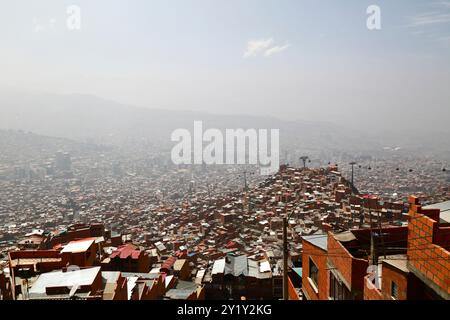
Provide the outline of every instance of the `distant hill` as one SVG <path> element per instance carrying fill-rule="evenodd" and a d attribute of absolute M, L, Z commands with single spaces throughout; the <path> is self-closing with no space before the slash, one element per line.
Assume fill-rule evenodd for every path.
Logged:
<path fill-rule="evenodd" d="M 193 120 L 203 120 L 205 128 L 257 128 L 280 128 L 281 141 L 294 141 L 305 145 L 329 147 L 356 146 L 365 147 L 368 137 L 363 137 L 359 134 L 347 128 L 343 128 L 327 123 L 300 121 L 285 121 L 274 118 L 249 115 L 220 115 L 196 112 L 162 110 L 123 105 L 88 95 L 10 94 L 0 94 L 0 128 L 9 129 L 21 129 L 51 136 L 65 137 L 75 139 L 101 139 L 114 141 L 113 136 L 120 140 L 128 138 L 152 138 L 170 141 L 170 133 L 177 128 L 193 128 Z"/>
<path fill-rule="evenodd" d="M 393 145 L 398 142 L 411 148 L 427 147 L 447 152 L 446 137 L 418 135 L 412 139 L 413 131 L 403 135 L 374 132 L 359 132 L 350 128 L 323 122 L 295 121 L 286 121 L 274 118 L 255 115 L 220 115 L 201 112 L 172 111 L 124 105 L 89 95 L 24 94 L 0 92 L 0 128 L 25 130 L 48 136 L 62 137 L 84 141 L 92 141 L 109 144 L 122 144 L 132 141 L 156 142 L 160 145 L 171 145 L 170 134 L 176 128 L 193 129 L 193 120 L 202 120 L 205 128 L 241 128 L 245 129 L 254 128 L 280 129 L 280 142 L 283 147 L 310 150 L 339 150 L 364 152 L 374 150 L 381 150 L 386 145 Z"/>
<path fill-rule="evenodd" d="M 13 163 L 22 161 L 27 162 L 31 160 L 38 160 L 37 156 L 42 159 L 47 159 L 54 156 L 59 151 L 71 152 L 71 155 L 78 156 L 92 154 L 111 149 L 106 147 L 85 143 L 77 142 L 69 139 L 44 136 L 29 132 L 13 130 L 6 130 L 0 129 L 0 160 Z"/>

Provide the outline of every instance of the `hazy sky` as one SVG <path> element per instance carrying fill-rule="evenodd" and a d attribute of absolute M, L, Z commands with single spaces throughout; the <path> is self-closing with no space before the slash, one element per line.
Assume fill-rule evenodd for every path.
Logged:
<path fill-rule="evenodd" d="M 371 128 L 379 124 L 388 128 L 400 124 L 411 128 L 448 126 L 450 103 L 450 1 L 410 0 L 380 1 L 350 0 L 310 1 L 292 0 L 135 0 L 131 1 L 111 0 L 42 0 L 38 1 L 0 0 L 0 88 L 39 92 L 92 94 L 120 102 L 155 108 L 202 110 L 214 113 L 239 113 L 277 116 L 286 119 L 320 120 Z M 366 26 L 367 6 L 375 4 L 381 8 L 381 30 L 369 31 Z M 70 5 L 78 5 L 81 10 L 81 30 L 68 30 L 66 9 Z"/>

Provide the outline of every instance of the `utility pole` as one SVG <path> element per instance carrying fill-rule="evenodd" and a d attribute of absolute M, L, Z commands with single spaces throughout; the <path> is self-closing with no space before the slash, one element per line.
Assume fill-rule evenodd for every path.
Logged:
<path fill-rule="evenodd" d="M 283 217 L 283 299 L 285 300 L 289 300 L 288 291 L 288 253 L 287 230 L 287 217 Z"/>
<path fill-rule="evenodd" d="M 208 196 L 208 200 L 210 207 L 212 203 L 211 198 L 211 194 L 210 185 L 209 183 L 205 184 L 207 185 Z"/>
<path fill-rule="evenodd" d="M 375 246 L 373 233 L 372 222 L 372 213 L 371 211 L 369 198 L 365 198 L 364 200 L 364 204 L 368 207 L 367 208 L 369 215 L 369 222 L 370 228 L 369 226 L 370 234 L 370 265 L 376 265 L 376 261 Z"/>
<path fill-rule="evenodd" d="M 371 214 L 372 215 L 370 208 L 369 207 L 370 220 L 369 218 L 370 224 L 370 251 L 371 261 L 371 265 L 375 265 L 379 264 L 377 262 L 375 250 L 376 249 L 374 236 L 373 233 Z"/>
<path fill-rule="evenodd" d="M 247 171 L 245 170 L 243 171 L 244 183 L 244 192 L 247 192 L 248 191 L 247 176 Z"/>
<path fill-rule="evenodd" d="M 386 252 L 384 244 L 384 240 L 382 230 L 381 212 L 382 211 L 378 211 L 378 215 L 379 233 L 380 239 L 384 257 L 386 260 Z"/>
<path fill-rule="evenodd" d="M 377 253 L 375 241 L 373 233 L 373 232 L 372 228 L 370 231 L 371 237 L 370 251 L 371 255 L 371 265 L 378 265 Z"/>
<path fill-rule="evenodd" d="M 353 188 L 354 186 L 354 165 L 356 165 L 356 162 L 353 161 L 349 163 L 351 166 L 351 182 Z"/>
<path fill-rule="evenodd" d="M 252 200 L 251 195 L 251 193 L 249 193 L 247 197 L 247 213 L 251 213 L 250 212 L 253 208 Z"/>

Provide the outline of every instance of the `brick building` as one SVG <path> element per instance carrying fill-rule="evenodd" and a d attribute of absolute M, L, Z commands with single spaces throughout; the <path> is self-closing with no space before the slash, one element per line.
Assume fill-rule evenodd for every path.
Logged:
<path fill-rule="evenodd" d="M 202 283 L 205 285 L 205 291 L 207 299 L 219 299 L 230 298 L 239 300 L 242 296 L 249 300 L 258 299 L 272 299 L 281 298 L 281 281 L 281 274 L 276 270 L 274 270 L 268 260 L 264 257 L 256 255 L 250 257 L 234 253 L 229 253 L 223 258 L 216 260 L 213 265 L 210 275 L 205 276 Z"/>
<path fill-rule="evenodd" d="M 370 273 L 365 277 L 364 300 L 411 300 L 424 299 L 423 294 L 422 294 L 426 289 L 422 282 L 407 268 L 407 255 L 399 255 L 386 260 L 382 261 L 378 276 L 378 284 L 373 281 L 373 277 Z"/>
<path fill-rule="evenodd" d="M 189 280 L 191 275 L 191 268 L 187 259 L 180 259 L 176 260 L 173 266 L 173 268 L 174 276 L 181 280 Z"/>
<path fill-rule="evenodd" d="M 365 298 L 374 300 L 385 299 L 408 300 L 419 299 L 423 300 L 428 299 L 436 300 L 443 299 L 450 300 L 450 255 L 449 251 L 450 239 L 450 201 L 422 207 L 417 197 L 411 196 L 409 200 L 410 208 L 409 213 L 407 254 L 395 260 L 384 261 L 381 269 L 378 275 L 381 279 L 377 287 L 369 279 L 370 275 L 366 276 Z"/>
<path fill-rule="evenodd" d="M 102 283 L 102 290 L 103 294 L 102 299 L 105 300 L 127 300 L 127 278 L 123 276 L 122 272 L 112 271 L 101 271 Z"/>
<path fill-rule="evenodd" d="M 410 216 L 408 228 L 408 262 L 407 267 L 423 282 L 431 289 L 426 294 L 431 298 L 435 298 L 440 297 L 447 300 L 450 300 L 450 201 L 445 202 L 424 207 L 420 205 L 418 198 L 412 196 L 409 200 L 410 206 L 409 214 Z"/>
<path fill-rule="evenodd" d="M 87 267 L 94 266 L 98 262 L 97 255 L 98 249 L 98 245 L 96 242 L 96 238 L 87 238 L 85 239 L 77 240 L 69 242 L 68 244 L 64 246 L 60 253 L 61 253 L 62 258 L 65 265 L 73 265 L 81 267 Z"/>
<path fill-rule="evenodd" d="M 24 297 L 32 300 L 35 299 L 41 300 L 46 299 L 55 299 L 59 300 L 64 299 L 102 299 L 102 294 L 103 282 L 100 267 L 94 267 L 72 271 L 68 271 L 64 270 L 41 274 L 26 293 L 24 291 Z"/>
<path fill-rule="evenodd" d="M 316 300 L 360 300 L 364 299 L 365 278 L 373 255 L 379 256 L 381 253 L 386 259 L 399 254 L 405 253 L 407 228 L 403 227 L 382 228 L 382 239 L 371 239 L 370 229 L 352 230 L 335 234 L 329 231 L 327 236 L 323 235 L 315 235 L 303 238 L 303 244 L 302 265 L 303 269 L 302 290 L 305 299 Z M 383 241 L 390 246 L 382 246 Z"/>
<path fill-rule="evenodd" d="M 352 230 L 335 234 L 329 232 L 327 238 L 319 236 L 303 237 L 303 271 L 302 290 L 305 298 L 315 300 L 320 299 L 393 300 L 403 300 L 450 299 L 450 222 L 450 201 L 422 207 L 416 197 L 412 196 L 409 200 L 408 226 L 398 227 L 380 228 Z"/>
<path fill-rule="evenodd" d="M 326 235 L 303 236 L 303 247 L 302 268 L 303 272 L 302 285 L 304 297 L 308 300 L 326 300 L 328 297 L 328 291 L 329 273 L 327 270 L 327 254 L 328 250 L 327 245 L 328 236 Z"/>
<path fill-rule="evenodd" d="M 145 273 L 150 271 L 150 259 L 149 255 L 145 252 L 140 250 L 135 246 L 131 244 L 126 244 L 121 246 L 116 250 L 112 252 L 110 256 L 102 261 L 102 269 L 105 270 L 113 271 L 134 272 Z"/>
<path fill-rule="evenodd" d="M 84 224 L 75 224 L 68 227 L 67 230 L 63 230 L 52 234 L 48 241 L 47 248 L 52 248 L 57 245 L 67 243 L 71 241 L 85 238 L 98 237 L 110 238 L 110 232 L 105 231 L 104 225 L 97 223 L 88 225 Z"/>

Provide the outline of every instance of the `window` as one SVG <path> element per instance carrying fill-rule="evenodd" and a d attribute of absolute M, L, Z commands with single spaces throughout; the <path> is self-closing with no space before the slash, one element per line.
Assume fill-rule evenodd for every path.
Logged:
<path fill-rule="evenodd" d="M 344 284 L 331 272 L 330 273 L 330 293 L 329 298 L 333 300 L 350 300 L 351 298 L 350 292 Z"/>
<path fill-rule="evenodd" d="M 393 280 L 391 283 L 391 294 L 392 298 L 397 299 L 398 299 L 398 286 Z"/>
<path fill-rule="evenodd" d="M 318 287 L 318 269 L 316 265 L 310 257 L 309 260 L 309 278 L 312 280 L 316 287 Z"/>

